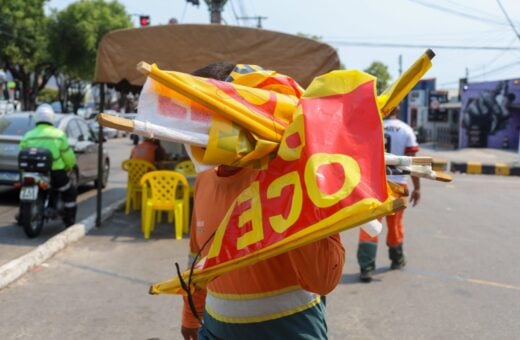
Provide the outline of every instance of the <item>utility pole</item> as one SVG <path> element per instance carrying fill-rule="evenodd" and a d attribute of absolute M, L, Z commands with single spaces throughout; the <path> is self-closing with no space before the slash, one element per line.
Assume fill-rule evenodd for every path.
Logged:
<path fill-rule="evenodd" d="M 208 5 L 210 13 L 210 23 L 215 24 L 220 24 L 221 22 L 221 13 L 223 9 L 224 5 L 227 1 L 228 0 L 205 0 Z"/>
<path fill-rule="evenodd" d="M 398 58 L 399 69 L 398 67 L 399 76 L 400 75 L 402 75 L 402 54 L 400 54 Z"/>
<path fill-rule="evenodd" d="M 247 20 L 256 19 L 257 21 L 257 28 L 262 28 L 262 20 L 268 19 L 266 18 L 268 17 L 260 16 L 255 16 L 251 17 L 239 17 L 237 18 L 243 20 Z"/>

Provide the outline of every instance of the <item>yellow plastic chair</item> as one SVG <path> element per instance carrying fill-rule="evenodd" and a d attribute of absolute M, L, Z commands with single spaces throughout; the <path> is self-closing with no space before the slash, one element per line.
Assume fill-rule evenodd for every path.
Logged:
<path fill-rule="evenodd" d="M 133 159 L 129 159 L 122 162 L 122 169 L 128 172 L 126 202 L 125 213 L 129 214 L 132 205 L 133 210 L 138 210 L 141 206 L 141 198 L 142 190 L 141 186 L 140 181 L 143 175 L 151 171 L 155 171 L 156 167 L 152 163 L 142 160 Z"/>
<path fill-rule="evenodd" d="M 186 176 L 196 176 L 195 166 L 191 160 L 186 160 L 180 162 L 176 164 L 175 169 L 175 171 L 179 172 L 185 175 Z"/>
<path fill-rule="evenodd" d="M 175 218 L 175 238 L 181 240 L 183 232 L 188 234 L 189 200 L 189 187 L 188 182 L 184 175 L 175 171 L 161 170 L 147 173 L 142 177 L 140 182 L 143 191 L 142 200 L 142 229 L 145 240 L 149 238 L 151 231 L 155 228 L 156 217 L 158 212 L 168 212 L 168 219 L 171 223 Z M 183 188 L 181 194 L 177 196 L 177 187 Z"/>
<path fill-rule="evenodd" d="M 190 160 L 186 160 L 180 162 L 176 164 L 175 169 L 175 171 L 179 172 L 186 176 L 187 177 L 195 177 L 196 175 L 195 167 L 192 161 Z M 193 186 L 190 185 L 190 196 L 193 197 L 194 190 Z"/>

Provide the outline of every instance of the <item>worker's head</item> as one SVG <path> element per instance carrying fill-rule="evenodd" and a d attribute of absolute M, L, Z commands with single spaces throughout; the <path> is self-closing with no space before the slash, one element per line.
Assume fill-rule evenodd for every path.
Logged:
<path fill-rule="evenodd" d="M 205 66 L 192 72 L 192 75 L 200 77 L 216 79 L 216 80 L 225 81 L 230 73 L 231 73 L 236 65 L 228 62 L 219 62 L 217 63 L 212 63 Z"/>
<path fill-rule="evenodd" d="M 55 113 L 51 105 L 47 104 L 41 104 L 37 109 L 35 113 L 34 118 L 36 124 L 48 124 L 52 125 L 54 123 L 55 117 Z"/>
<path fill-rule="evenodd" d="M 392 118 L 393 119 L 398 118 L 401 112 L 399 106 L 397 106 L 384 118 L 388 119 Z"/>
<path fill-rule="evenodd" d="M 159 139 L 148 137 L 146 137 L 145 136 L 144 141 L 150 142 L 156 144 L 160 144 L 160 143 Z"/>

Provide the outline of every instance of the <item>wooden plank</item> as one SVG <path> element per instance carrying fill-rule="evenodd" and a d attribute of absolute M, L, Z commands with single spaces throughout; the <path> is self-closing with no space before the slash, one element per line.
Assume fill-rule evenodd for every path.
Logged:
<path fill-rule="evenodd" d="M 114 116 L 115 115 L 104 114 L 106 113 L 101 113 L 97 116 L 97 120 L 100 125 L 107 127 L 116 128 L 114 129 L 130 132 L 134 132 L 134 123 L 132 120 Z"/>

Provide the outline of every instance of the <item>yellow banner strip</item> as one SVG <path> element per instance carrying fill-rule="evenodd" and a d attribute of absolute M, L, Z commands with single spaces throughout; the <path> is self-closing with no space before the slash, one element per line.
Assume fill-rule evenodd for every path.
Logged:
<path fill-rule="evenodd" d="M 250 131 L 255 133 L 260 136 L 271 141 L 279 142 L 285 129 L 283 125 L 273 119 L 267 118 L 259 114 L 254 113 L 249 110 L 240 110 L 236 106 L 217 98 L 213 98 L 205 93 L 185 83 L 172 72 L 166 72 L 159 69 L 154 63 L 149 69 L 148 76 L 175 91 L 195 102 L 207 107 L 211 110 L 216 112 L 224 117 L 233 121 Z"/>
<path fill-rule="evenodd" d="M 248 255 L 203 270 L 199 269 L 194 270 L 191 280 L 192 284 L 204 285 L 212 279 L 227 272 L 253 264 L 315 241 L 335 234 L 342 231 L 361 225 L 370 221 L 389 214 L 399 210 L 405 208 L 406 204 L 404 199 L 387 200 L 383 204 L 374 199 L 368 198 L 348 207 L 349 212 L 338 221 L 327 227 L 324 227 L 329 220 L 325 219 L 312 226 L 310 226 L 304 230 L 309 232 L 300 232 L 274 244 Z M 149 294 L 181 294 L 182 290 L 178 276 L 169 280 L 154 284 L 150 287 Z M 356 206 L 367 204 L 380 204 L 375 209 L 351 214 L 352 210 L 357 211 Z M 185 281 L 188 282 L 189 271 L 186 271 L 181 274 Z"/>
<path fill-rule="evenodd" d="M 424 75 L 432 66 L 431 60 L 435 55 L 431 49 L 428 49 L 387 89 L 377 98 L 378 105 L 383 116 L 387 116 L 404 98 L 408 94 Z"/>

